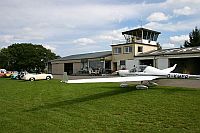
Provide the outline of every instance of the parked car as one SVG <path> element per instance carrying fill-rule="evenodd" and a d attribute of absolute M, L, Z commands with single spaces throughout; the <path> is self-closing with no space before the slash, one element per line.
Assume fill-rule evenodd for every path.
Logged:
<path fill-rule="evenodd" d="M 23 77 L 27 74 L 29 73 L 26 71 L 22 71 L 18 73 L 18 79 L 23 79 Z"/>
<path fill-rule="evenodd" d="M 0 77 L 5 77 L 5 73 L 0 73 Z"/>
<path fill-rule="evenodd" d="M 6 73 L 6 70 L 4 69 L 0 69 L 0 77 L 5 77 Z"/>
<path fill-rule="evenodd" d="M 11 79 L 19 79 L 18 73 L 19 74 L 17 71 L 13 71 L 15 72 L 11 75 Z"/>
<path fill-rule="evenodd" d="M 13 71 L 7 71 L 5 75 L 6 78 L 12 77 L 10 76 L 15 72 Z"/>
<path fill-rule="evenodd" d="M 26 74 L 22 79 L 31 81 L 40 80 L 44 79 L 49 80 L 53 78 L 53 75 L 51 74 Z"/>

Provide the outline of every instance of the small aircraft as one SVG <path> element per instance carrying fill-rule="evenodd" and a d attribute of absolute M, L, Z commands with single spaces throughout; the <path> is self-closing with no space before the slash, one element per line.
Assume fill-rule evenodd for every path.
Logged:
<path fill-rule="evenodd" d="M 68 81 L 67 73 L 64 74 L 62 83 L 63 82 L 68 83 L 91 83 L 110 82 L 119 82 L 123 83 L 119 86 L 123 87 L 127 87 L 128 86 L 127 82 L 141 81 L 141 84 L 137 85 L 136 88 L 137 89 L 148 89 L 149 86 L 154 86 L 159 85 L 156 83 L 151 80 L 163 78 L 177 79 L 177 78 L 181 79 L 185 79 L 194 78 L 199 79 L 200 77 L 200 75 L 195 75 L 176 73 L 171 73 L 176 67 L 177 65 L 175 64 L 174 66 L 169 68 L 163 69 L 158 69 L 154 67 L 150 66 L 143 65 L 138 68 L 136 68 L 136 67 L 130 70 L 121 70 L 115 71 L 122 77 L 112 77 L 106 78 L 108 77 L 102 78 L 83 79 L 69 80 Z M 142 83 L 147 80 L 147 85 Z"/>

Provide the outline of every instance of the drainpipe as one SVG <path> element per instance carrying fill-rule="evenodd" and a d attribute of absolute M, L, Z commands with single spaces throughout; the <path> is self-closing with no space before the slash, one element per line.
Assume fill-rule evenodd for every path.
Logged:
<path fill-rule="evenodd" d="M 157 69 L 156 57 L 155 55 L 154 57 L 154 67 L 156 67 Z"/>

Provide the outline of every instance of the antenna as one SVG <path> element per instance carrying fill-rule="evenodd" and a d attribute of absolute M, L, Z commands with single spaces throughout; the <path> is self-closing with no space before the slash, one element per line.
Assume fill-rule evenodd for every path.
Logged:
<path fill-rule="evenodd" d="M 139 20 L 141 28 L 143 27 L 143 22 L 142 15 Z"/>
<path fill-rule="evenodd" d="M 142 16 L 141 16 L 139 21 L 140 23 L 141 29 L 143 25 Z M 142 44 L 143 42 L 143 30 L 141 30 L 142 34 L 141 39 Z"/>

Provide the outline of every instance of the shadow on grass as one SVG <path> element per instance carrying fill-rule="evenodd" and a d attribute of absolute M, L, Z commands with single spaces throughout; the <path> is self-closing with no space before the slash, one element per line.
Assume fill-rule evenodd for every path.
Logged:
<path fill-rule="evenodd" d="M 185 94 L 183 93 L 187 94 L 191 93 L 195 93 L 198 92 L 198 89 L 186 88 L 180 88 L 182 87 L 178 88 L 170 88 L 169 86 L 169 89 L 164 89 L 163 93 L 170 94 L 174 94 L 181 93 Z M 198 94 L 199 93 L 197 93 L 197 94 Z"/>
<path fill-rule="evenodd" d="M 191 88 L 181 87 L 167 86 L 157 86 L 152 88 L 157 89 L 158 89 L 168 92 L 186 92 L 197 91 L 200 89 L 196 88 Z"/>
<path fill-rule="evenodd" d="M 115 90 L 110 91 L 106 92 L 99 93 L 83 97 L 79 98 L 77 98 L 69 100 L 61 101 L 53 103 L 45 104 L 28 110 L 24 110 L 27 112 L 32 111 L 36 111 L 44 109 L 58 108 L 64 106 L 76 104 L 89 101 L 95 100 L 103 98 L 110 97 L 116 95 L 127 93 L 136 90 L 132 87 L 129 87 L 125 88 L 118 88 Z"/>

